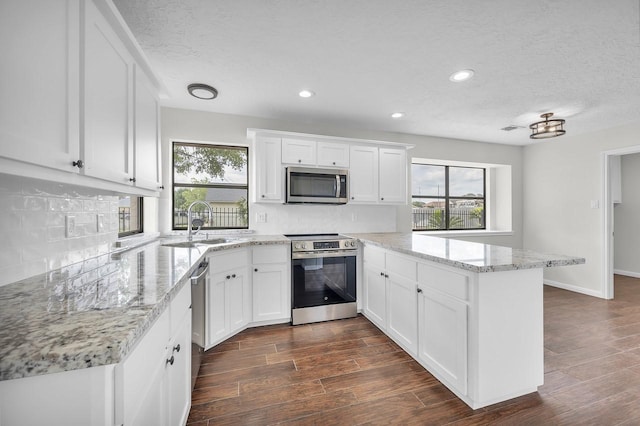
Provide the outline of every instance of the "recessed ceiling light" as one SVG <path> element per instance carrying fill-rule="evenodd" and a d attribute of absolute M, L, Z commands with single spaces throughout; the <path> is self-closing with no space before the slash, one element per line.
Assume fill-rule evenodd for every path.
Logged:
<path fill-rule="evenodd" d="M 397 119 L 402 118 L 404 115 L 404 113 L 400 112 L 395 112 L 391 114 L 391 116 L 392 118 Z"/>
<path fill-rule="evenodd" d="M 460 82 L 465 81 L 469 79 L 474 76 L 474 71 L 470 69 L 464 69 L 466 70 L 461 70 L 454 73 L 450 75 L 449 79 L 453 82 Z"/>
<path fill-rule="evenodd" d="M 314 92 L 310 90 L 304 89 L 299 92 L 299 96 L 303 98 L 309 98 L 315 95 L 315 93 Z"/>
<path fill-rule="evenodd" d="M 200 99 L 209 100 L 215 99 L 218 95 L 218 91 L 213 87 L 205 84 L 199 83 L 195 83 L 188 86 L 188 92 L 193 96 Z"/>

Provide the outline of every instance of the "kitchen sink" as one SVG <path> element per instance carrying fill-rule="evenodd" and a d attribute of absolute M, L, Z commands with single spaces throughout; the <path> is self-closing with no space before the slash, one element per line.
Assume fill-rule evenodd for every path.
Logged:
<path fill-rule="evenodd" d="M 193 248 L 199 245 L 213 245 L 233 242 L 238 241 L 238 239 L 222 238 L 214 238 L 210 239 L 206 239 L 190 241 L 185 241 L 171 242 L 163 243 L 162 246 L 170 247 L 187 248 Z"/>

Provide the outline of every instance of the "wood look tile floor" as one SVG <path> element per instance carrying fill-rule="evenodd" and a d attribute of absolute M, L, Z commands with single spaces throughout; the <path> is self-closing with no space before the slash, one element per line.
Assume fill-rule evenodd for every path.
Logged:
<path fill-rule="evenodd" d="M 298 326 L 280 325 L 249 329 L 206 352 L 196 384 L 188 422 L 188 426 L 293 424 L 308 425 L 403 424 L 436 425 L 640 425 L 640 279 L 615 276 L 616 300 L 608 301 L 545 286 L 545 384 L 535 393 L 474 411 L 457 398 L 364 317 Z"/>

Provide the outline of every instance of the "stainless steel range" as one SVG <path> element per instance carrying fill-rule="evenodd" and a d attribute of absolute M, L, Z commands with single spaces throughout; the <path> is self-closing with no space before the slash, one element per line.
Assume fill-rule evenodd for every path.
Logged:
<path fill-rule="evenodd" d="M 293 325 L 353 317 L 357 316 L 356 297 L 357 240 L 337 234 L 322 234 L 320 235 L 287 235 L 292 241 L 292 321 Z"/>

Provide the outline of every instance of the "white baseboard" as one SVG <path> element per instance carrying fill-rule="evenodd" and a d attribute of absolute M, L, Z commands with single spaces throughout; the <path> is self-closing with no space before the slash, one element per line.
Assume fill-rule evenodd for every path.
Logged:
<path fill-rule="evenodd" d="M 627 271 L 616 269 L 614 269 L 614 274 L 616 274 L 631 277 L 636 278 L 640 278 L 640 274 L 639 272 Z"/>
<path fill-rule="evenodd" d="M 601 298 L 605 298 L 603 294 L 599 291 L 588 289 L 581 287 L 560 282 L 555 281 L 547 279 L 544 279 L 543 282 L 546 285 L 559 288 L 570 291 L 583 294 L 594 297 Z"/>

